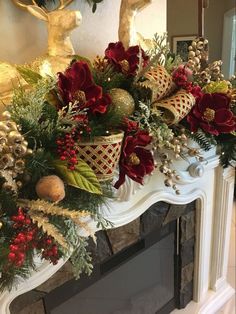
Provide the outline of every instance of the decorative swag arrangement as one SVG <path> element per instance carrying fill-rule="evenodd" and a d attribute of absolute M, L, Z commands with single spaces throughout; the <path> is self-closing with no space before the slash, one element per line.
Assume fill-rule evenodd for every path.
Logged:
<path fill-rule="evenodd" d="M 11 289 L 20 277 L 26 278 L 35 267 L 35 255 L 54 264 L 60 259 L 70 256 L 77 278 L 83 270 L 89 274 L 92 269 L 90 255 L 86 248 L 88 237 L 92 236 L 95 242 L 95 235 L 86 222 L 88 217 L 92 217 L 100 227 L 106 228 L 110 224 L 102 216 L 98 209 L 113 197 L 113 191 L 123 185 L 127 177 L 144 185 L 144 177 L 158 170 L 166 185 L 179 195 L 180 191 L 175 183 L 180 179 L 172 164 L 174 158 L 195 157 L 199 162 L 203 161 L 200 150 L 188 145 L 190 139 L 195 140 L 203 150 L 209 150 L 213 145 L 217 145 L 223 167 L 236 160 L 235 135 L 236 128 L 235 105 L 236 96 L 235 89 L 236 81 L 234 76 L 231 81 L 224 80 L 220 70 L 221 62 L 207 63 L 206 53 L 208 42 L 202 38 L 196 39 L 189 48 L 189 60 L 185 65 L 180 58 L 172 54 L 166 44 L 166 37 L 155 36 L 152 49 L 145 53 L 138 45 L 125 49 L 121 42 L 110 43 L 105 51 L 104 56 L 98 57 L 92 62 L 77 55 L 63 74 L 59 72 L 56 77 L 47 75 L 43 76 L 24 65 L 17 69 L 30 86 L 27 90 L 22 87 L 15 89 L 13 100 L 1 117 L 0 122 L 0 283 L 0 289 Z M 117 167 L 118 175 L 113 176 Z"/>

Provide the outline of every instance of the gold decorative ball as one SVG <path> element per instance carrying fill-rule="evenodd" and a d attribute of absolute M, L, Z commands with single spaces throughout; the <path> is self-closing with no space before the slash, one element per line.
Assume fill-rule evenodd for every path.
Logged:
<path fill-rule="evenodd" d="M 7 120 L 9 120 L 11 117 L 11 115 L 9 111 L 5 111 L 2 113 L 2 117 L 6 119 Z"/>
<path fill-rule="evenodd" d="M 135 108 L 135 103 L 133 97 L 125 90 L 118 88 L 112 88 L 109 93 L 111 97 L 113 106 L 115 107 L 116 111 L 124 117 L 127 117 L 133 113 Z"/>
<path fill-rule="evenodd" d="M 2 228 L 3 224 L 0 220 L 0 230 Z"/>

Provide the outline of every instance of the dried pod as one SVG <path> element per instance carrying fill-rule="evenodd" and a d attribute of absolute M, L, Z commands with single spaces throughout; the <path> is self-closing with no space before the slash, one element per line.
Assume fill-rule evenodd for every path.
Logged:
<path fill-rule="evenodd" d="M 43 177 L 37 182 L 36 187 L 36 192 L 39 198 L 47 200 L 54 202 L 58 202 L 65 198 L 65 189 L 63 181 L 57 176 L 55 175 L 52 175 Z"/>

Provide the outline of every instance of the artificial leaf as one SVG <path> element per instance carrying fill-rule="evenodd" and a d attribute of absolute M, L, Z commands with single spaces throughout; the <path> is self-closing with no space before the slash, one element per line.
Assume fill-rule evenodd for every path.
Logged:
<path fill-rule="evenodd" d="M 93 170 L 89 167 L 87 163 L 80 159 L 78 159 L 78 163 L 75 167 L 75 170 L 72 170 L 68 169 L 67 164 L 66 162 L 60 160 L 56 160 L 53 164 L 55 168 L 58 172 L 60 176 L 64 179 L 67 184 L 76 188 L 82 189 L 91 193 L 98 194 L 102 194 L 101 187 L 99 182 Z"/>
<path fill-rule="evenodd" d="M 32 70 L 25 66 L 16 66 L 17 70 L 26 82 L 31 85 L 37 84 L 37 83 L 41 78 L 42 80 L 42 76 L 38 73 Z"/>

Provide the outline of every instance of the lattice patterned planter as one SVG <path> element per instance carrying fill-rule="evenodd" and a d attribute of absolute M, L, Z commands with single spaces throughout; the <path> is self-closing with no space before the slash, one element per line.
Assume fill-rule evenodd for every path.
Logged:
<path fill-rule="evenodd" d="M 115 133 L 108 136 L 104 136 L 96 137 L 93 142 L 83 142 L 79 143 L 79 149 L 78 156 L 86 162 L 92 169 L 95 173 L 99 181 L 103 181 L 107 180 L 112 179 L 115 170 L 119 161 L 121 151 L 123 136 L 124 136 L 123 132 L 118 132 L 120 133 Z"/>

